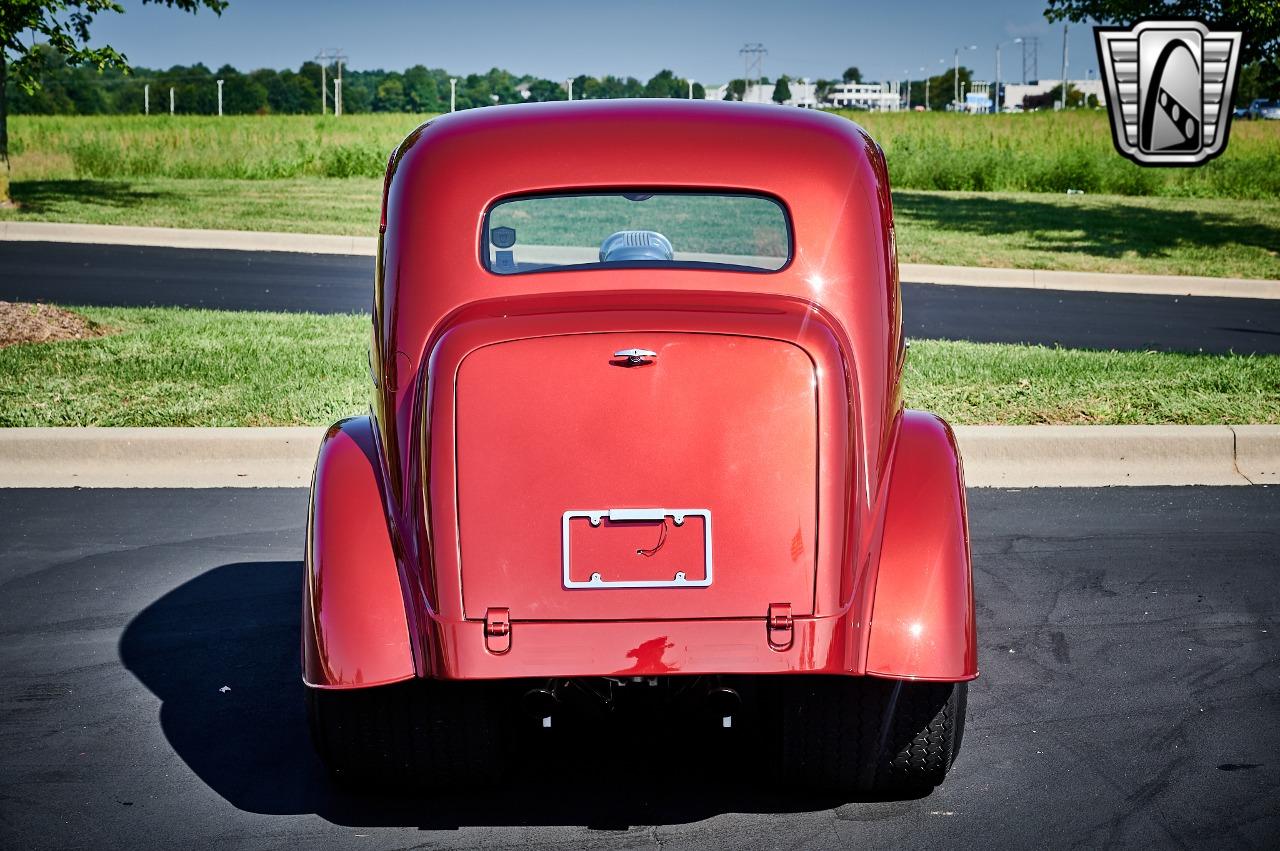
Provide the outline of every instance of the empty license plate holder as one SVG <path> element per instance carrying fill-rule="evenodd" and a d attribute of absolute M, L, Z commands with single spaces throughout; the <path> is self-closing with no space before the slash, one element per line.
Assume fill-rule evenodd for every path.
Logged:
<path fill-rule="evenodd" d="M 564 587 L 570 589 L 703 588 L 712 585 L 712 530 L 710 509 L 629 508 L 565 511 L 562 516 L 562 576 Z M 573 521 L 585 519 L 591 529 L 600 529 L 603 533 L 614 527 L 624 528 L 630 524 L 664 522 L 670 521 L 676 529 L 684 526 L 688 518 L 700 518 L 703 531 L 702 553 L 704 569 L 700 578 L 689 578 L 690 570 L 674 570 L 671 579 L 604 579 L 600 571 L 592 571 L 589 579 L 573 579 L 573 553 L 571 543 L 573 535 Z M 663 534 L 655 550 L 666 540 L 666 530 L 664 525 Z"/>

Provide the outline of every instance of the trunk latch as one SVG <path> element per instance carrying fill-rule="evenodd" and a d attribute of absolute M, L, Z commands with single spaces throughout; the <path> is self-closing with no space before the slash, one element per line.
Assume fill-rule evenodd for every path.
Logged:
<path fill-rule="evenodd" d="M 788 649 L 792 645 L 794 636 L 794 626 L 791 603 L 774 603 L 769 606 L 767 616 L 767 637 L 769 645 L 774 651 L 782 651 Z"/>
<path fill-rule="evenodd" d="M 502 654 L 507 652 L 511 645 L 511 626 L 509 618 L 509 608 L 491 608 L 486 611 L 484 624 L 485 646 L 488 651 L 495 654 Z"/>

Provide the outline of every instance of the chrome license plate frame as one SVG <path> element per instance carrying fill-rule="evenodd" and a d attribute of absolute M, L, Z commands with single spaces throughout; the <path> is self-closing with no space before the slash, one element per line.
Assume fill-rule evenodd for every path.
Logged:
<path fill-rule="evenodd" d="M 673 509 L 667 508 L 614 508 L 610 509 L 581 509 L 565 511 L 562 516 L 562 580 L 565 588 L 573 590 L 638 589 L 653 588 L 708 588 L 713 582 L 712 541 L 712 521 L 710 508 Z M 705 574 L 701 579 L 688 579 L 685 571 L 677 571 L 671 580 L 640 579 L 630 580 L 604 580 L 597 571 L 588 581 L 572 579 L 571 523 L 574 519 L 586 518 L 592 527 L 599 527 L 605 519 L 612 523 L 664 521 L 669 518 L 676 527 L 683 526 L 687 517 L 700 517 L 703 521 Z"/>

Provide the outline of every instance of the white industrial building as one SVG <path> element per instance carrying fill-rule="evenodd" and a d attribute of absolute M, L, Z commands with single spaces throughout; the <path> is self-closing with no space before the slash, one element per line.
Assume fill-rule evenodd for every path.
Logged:
<path fill-rule="evenodd" d="M 897 111 L 902 108 L 902 96 L 900 84 L 896 82 L 874 83 L 838 83 L 829 89 L 824 104 L 834 108 L 861 109 L 875 111 Z"/>
<path fill-rule="evenodd" d="M 1002 110 L 1021 107 L 1025 97 L 1047 94 L 1062 82 L 1058 79 L 1042 79 L 1028 84 L 1008 83 L 1003 84 L 1003 93 Z M 1090 79 L 1086 80 L 1068 80 L 1069 89 L 1083 93 L 1086 99 L 1091 95 L 1096 95 L 1099 105 L 1106 105 L 1105 88 L 1101 79 Z"/>
<path fill-rule="evenodd" d="M 792 97 L 785 101 L 784 105 L 806 108 L 816 108 L 820 105 L 816 98 L 816 84 L 802 79 L 787 82 Z M 753 83 L 748 87 L 742 102 L 755 103 L 774 103 L 773 98 L 775 83 Z M 724 100 L 728 92 L 729 84 L 723 84 L 714 88 L 707 87 L 706 94 L 708 100 Z"/>
<path fill-rule="evenodd" d="M 900 83 L 839 83 L 831 87 L 822 101 L 818 101 L 816 84 L 804 79 L 788 81 L 791 97 L 783 104 L 805 108 L 832 108 L 861 109 L 877 111 L 895 111 L 902 108 Z M 750 103 L 773 103 L 774 82 L 749 85 L 742 101 Z M 724 100 L 728 92 L 728 83 L 715 87 L 707 87 L 707 99 Z"/>

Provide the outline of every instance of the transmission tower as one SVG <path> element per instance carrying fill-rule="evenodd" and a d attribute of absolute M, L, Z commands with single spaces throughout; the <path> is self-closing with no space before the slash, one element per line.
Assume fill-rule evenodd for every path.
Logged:
<path fill-rule="evenodd" d="M 753 79 L 758 80 L 763 77 L 763 61 L 768 52 L 762 43 L 747 43 L 738 51 L 744 58 L 744 89 L 742 97 L 743 102 L 747 99 Z"/>
<path fill-rule="evenodd" d="M 342 64 L 349 58 L 338 48 L 323 48 L 315 58 L 321 67 L 322 114 L 327 114 L 328 110 L 327 70 L 330 63 L 336 63 L 336 82 L 334 98 L 335 115 L 341 115 L 341 94 Z"/>
<path fill-rule="evenodd" d="M 1023 37 L 1022 44 L 1022 81 L 1024 85 L 1031 81 L 1039 80 L 1038 69 L 1038 37 Z"/>

